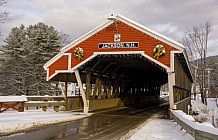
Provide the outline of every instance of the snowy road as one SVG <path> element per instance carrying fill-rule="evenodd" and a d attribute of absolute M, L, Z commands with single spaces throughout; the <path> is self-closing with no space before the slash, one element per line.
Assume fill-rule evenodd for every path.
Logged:
<path fill-rule="evenodd" d="M 140 125 L 152 118 L 163 118 L 166 114 L 167 106 L 157 107 L 149 107 L 147 104 L 146 106 L 118 109 L 120 110 L 112 110 L 108 112 L 103 112 L 95 114 L 87 118 L 63 124 L 59 124 L 47 127 L 43 127 L 42 129 L 35 131 L 27 133 L 17 135 L 13 135 L 9 137 L 4 137 L 0 138 L 1 139 L 21 139 L 23 140 L 31 138 L 32 139 L 69 139 L 107 139 L 119 139 L 123 137 L 125 139 L 129 138 L 133 133 L 127 133 L 131 130 L 136 128 Z"/>

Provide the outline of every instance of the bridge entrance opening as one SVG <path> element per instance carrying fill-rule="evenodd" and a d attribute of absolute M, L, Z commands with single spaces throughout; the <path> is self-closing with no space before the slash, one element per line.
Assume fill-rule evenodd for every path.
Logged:
<path fill-rule="evenodd" d="M 65 106 L 66 110 L 71 109 L 76 104 L 83 107 L 85 112 L 109 108 L 145 103 L 157 102 L 159 99 L 160 91 L 160 87 L 168 82 L 169 92 L 170 109 L 178 109 L 180 108 L 187 112 L 187 107 L 190 103 L 190 95 L 192 80 L 192 75 L 190 71 L 189 65 L 185 49 L 181 44 L 170 39 L 121 15 L 117 15 L 114 19 L 106 22 L 90 32 L 66 46 L 62 48 L 58 54 L 44 65 L 45 70 L 47 70 L 47 80 L 65 82 L 65 86 L 61 89 L 65 96 Z M 80 91 L 81 97 L 72 101 L 73 97 L 68 97 L 67 92 L 67 86 L 69 82 L 76 83 L 76 88 Z M 82 104 L 78 103 L 81 99 Z"/>

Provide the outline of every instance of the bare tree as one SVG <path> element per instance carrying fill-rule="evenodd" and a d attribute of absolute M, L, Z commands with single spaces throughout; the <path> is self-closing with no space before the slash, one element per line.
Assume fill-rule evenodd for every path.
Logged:
<path fill-rule="evenodd" d="M 190 55 L 193 59 L 192 60 L 192 64 L 195 66 L 195 79 L 193 80 L 197 82 L 195 83 L 194 84 L 194 94 L 196 97 L 196 89 L 197 83 L 200 87 L 200 91 L 202 100 L 202 104 L 203 103 L 207 104 L 206 97 L 206 84 L 205 86 L 206 80 L 206 58 L 208 41 L 208 37 L 210 33 L 212 30 L 212 26 L 211 22 L 208 21 L 203 24 L 202 24 L 195 26 L 194 26 L 190 29 L 188 29 L 184 36 L 183 43 L 186 47 Z M 200 57 L 200 62 L 196 59 L 199 59 Z M 198 68 L 198 66 L 200 66 L 200 71 Z M 197 73 L 198 73 L 199 77 L 197 77 Z M 198 69 L 198 72 L 196 72 L 197 71 Z"/>
<path fill-rule="evenodd" d="M 8 18 L 8 12 L 4 12 L 0 11 L 0 23 L 4 23 Z M 3 5 L 4 6 L 7 2 L 4 0 L 0 0 L 0 7 L 1 9 Z M 1 32 L 0 30 L 0 34 L 1 36 Z"/>
<path fill-rule="evenodd" d="M 1 12 L 0 15 L 0 22 L 2 23 L 6 21 L 8 16 L 8 12 Z M 0 6 L 2 6 L 6 4 L 7 2 L 4 0 L 0 0 Z"/>
<path fill-rule="evenodd" d="M 61 31 L 60 33 L 59 31 L 59 36 L 61 41 L 60 45 L 61 43 L 61 47 L 63 47 L 67 45 L 71 42 L 70 39 L 70 35 L 66 34 Z"/>

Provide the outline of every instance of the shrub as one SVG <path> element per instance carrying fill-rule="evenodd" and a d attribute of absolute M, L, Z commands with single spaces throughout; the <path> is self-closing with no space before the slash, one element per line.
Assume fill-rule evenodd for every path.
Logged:
<path fill-rule="evenodd" d="M 195 121 L 200 123 L 207 122 L 209 120 L 208 115 L 204 114 L 200 114 L 192 117 L 196 120 Z"/>
<path fill-rule="evenodd" d="M 208 107 L 202 107 L 201 110 L 202 113 L 205 114 L 209 114 L 210 110 L 208 109 L 206 108 Z"/>

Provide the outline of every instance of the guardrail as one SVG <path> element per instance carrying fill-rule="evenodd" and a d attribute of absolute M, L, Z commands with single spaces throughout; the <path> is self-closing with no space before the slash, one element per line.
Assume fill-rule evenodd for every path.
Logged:
<path fill-rule="evenodd" d="M 174 112 L 174 111 L 170 109 L 169 114 L 170 114 L 170 118 L 171 118 L 181 126 L 181 129 L 187 130 L 185 131 L 188 132 L 191 136 L 195 138 L 195 140 L 218 140 L 218 130 L 217 128 L 213 128 L 204 126 L 202 126 L 198 124 L 197 123 L 187 119 L 179 116 L 180 115 Z"/>
<path fill-rule="evenodd" d="M 65 102 L 64 97 L 60 96 L 26 96 L 28 100 L 28 101 L 24 103 L 24 108 L 25 106 L 28 110 L 28 107 L 34 107 L 38 108 L 41 107 L 43 111 L 46 111 L 47 109 L 47 107 L 52 107 L 53 105 L 53 109 L 56 111 L 59 111 L 59 107 L 61 106 L 65 106 Z"/>
<path fill-rule="evenodd" d="M 191 103 L 191 97 L 188 97 L 180 101 L 175 103 L 174 106 L 175 104 L 175 109 L 180 110 L 184 111 L 182 112 L 188 113 L 188 105 L 192 104 Z"/>

